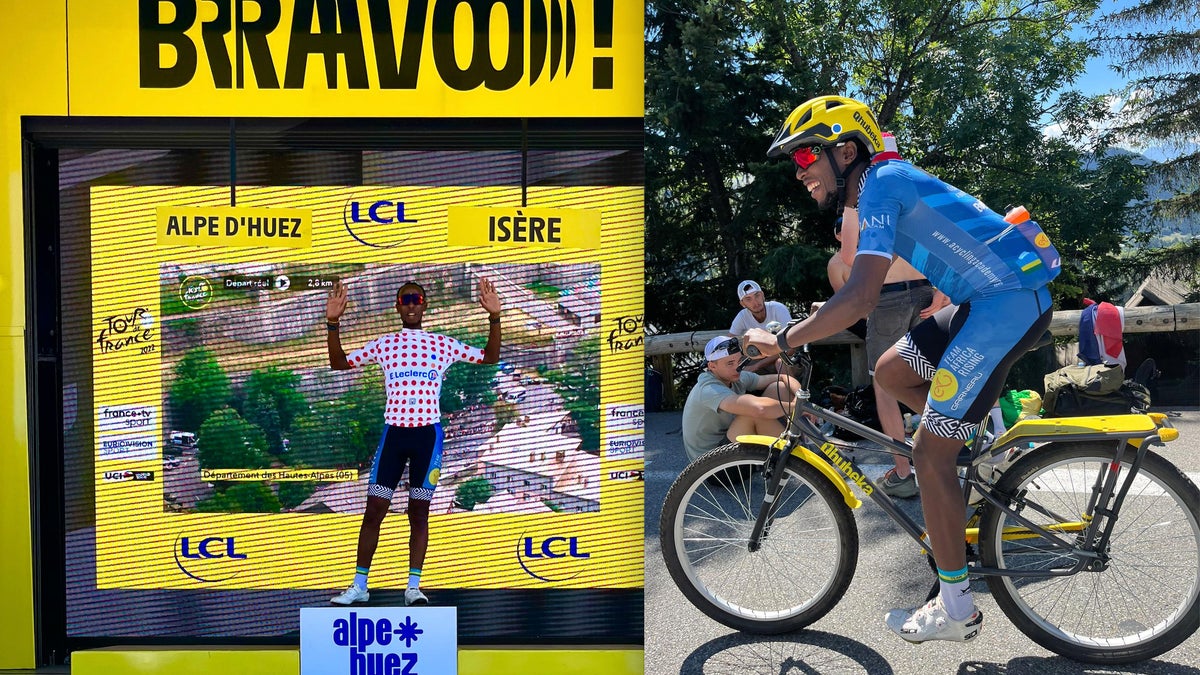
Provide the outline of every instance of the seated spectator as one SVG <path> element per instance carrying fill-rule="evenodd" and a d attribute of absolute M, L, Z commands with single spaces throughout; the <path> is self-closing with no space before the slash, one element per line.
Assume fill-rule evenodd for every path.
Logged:
<path fill-rule="evenodd" d="M 742 358 L 736 339 L 725 336 L 719 336 L 709 341 L 705 348 L 707 368 L 699 377 L 685 403 L 682 422 L 684 447 L 690 463 L 711 449 L 735 440 L 738 435 L 757 434 L 776 436 L 783 432 L 784 424 L 781 418 L 790 413 L 799 383 L 791 376 L 780 374 L 761 375 L 736 369 Z"/>
<path fill-rule="evenodd" d="M 786 326 L 792 319 L 790 312 L 786 306 L 776 301 L 767 301 L 758 283 L 752 280 L 743 280 L 737 287 L 739 302 L 743 308 L 734 318 L 729 333 L 739 338 L 752 328 L 759 328 L 769 330 L 778 330 L 774 327 L 768 328 L 768 324 L 777 323 L 779 327 Z M 756 373 L 775 372 L 778 358 L 756 360 L 745 368 Z"/>

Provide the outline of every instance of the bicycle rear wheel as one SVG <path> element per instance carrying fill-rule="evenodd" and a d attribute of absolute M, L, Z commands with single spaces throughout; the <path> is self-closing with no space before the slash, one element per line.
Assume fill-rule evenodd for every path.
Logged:
<path fill-rule="evenodd" d="M 714 620 L 743 632 L 770 634 L 798 630 L 824 616 L 842 597 L 854 576 L 858 551 L 857 525 L 837 488 L 817 470 L 794 456 L 787 460 L 784 485 L 758 551 L 748 551 L 749 536 L 766 493 L 762 469 L 770 453 L 764 446 L 733 444 L 712 450 L 686 468 L 670 488 L 660 518 L 661 549 L 671 577 L 690 602 Z"/>
<path fill-rule="evenodd" d="M 1200 523 L 1196 520 L 1200 496 L 1190 480 L 1161 456 L 1148 451 L 1120 510 L 1101 564 L 1069 576 L 987 577 L 987 583 L 999 606 L 1020 630 L 1043 647 L 1078 661 L 1110 664 L 1125 663 L 1151 658 L 1171 649 L 1193 634 L 1200 623 Z M 1055 443 L 1039 449 L 1015 463 L 998 482 L 996 490 L 1013 510 L 1041 527 L 1069 522 L 1060 538 L 1072 542 L 1091 514 L 1087 511 L 1094 487 L 1110 470 L 1114 446 L 1110 443 Z M 1006 540 L 1003 528 L 1024 528 L 1018 521 L 989 504 L 982 517 L 980 542 L 983 565 L 1016 570 L 1070 569 L 1078 560 L 1072 551 L 1052 548 L 1039 536 L 1025 538 L 1011 529 Z M 1123 484 L 1136 450 L 1128 445 L 1122 455 L 1117 486 Z"/>

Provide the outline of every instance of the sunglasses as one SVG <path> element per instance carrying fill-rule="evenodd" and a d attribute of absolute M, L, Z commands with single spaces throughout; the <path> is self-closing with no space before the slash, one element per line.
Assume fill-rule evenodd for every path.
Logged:
<path fill-rule="evenodd" d="M 822 152 L 822 146 L 817 145 L 815 146 L 803 146 L 797 149 L 792 153 L 792 157 L 795 163 L 801 170 L 805 170 L 818 160 Z"/>
<path fill-rule="evenodd" d="M 732 337 L 727 340 L 718 344 L 716 347 L 717 350 L 726 350 L 729 356 L 741 353 L 740 341 L 739 338 Z"/>
<path fill-rule="evenodd" d="M 423 294 L 417 293 L 409 293 L 400 295 L 400 301 L 401 305 L 419 305 L 424 304 L 425 300 Z"/>

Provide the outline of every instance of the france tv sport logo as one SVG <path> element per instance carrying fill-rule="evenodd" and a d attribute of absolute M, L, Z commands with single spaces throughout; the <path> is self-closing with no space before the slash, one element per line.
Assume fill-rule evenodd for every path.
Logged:
<path fill-rule="evenodd" d="M 204 583 L 214 583 L 234 578 L 243 571 L 248 554 L 237 553 L 235 537 L 206 537 L 199 540 L 181 533 L 177 538 L 174 548 L 174 557 L 177 567 L 188 577 Z"/>
<path fill-rule="evenodd" d="M 527 536 L 523 535 L 518 541 L 517 558 L 521 567 L 529 576 L 544 582 L 558 582 L 573 579 L 584 571 L 591 554 L 584 551 L 578 537 L 551 536 L 547 537 Z"/>

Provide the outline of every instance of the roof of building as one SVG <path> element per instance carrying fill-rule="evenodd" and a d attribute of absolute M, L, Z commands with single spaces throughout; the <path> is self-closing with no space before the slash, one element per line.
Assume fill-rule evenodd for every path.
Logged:
<path fill-rule="evenodd" d="M 1160 272 L 1152 272 L 1134 291 L 1123 304 L 1127 307 L 1154 305 L 1172 305 L 1185 303 L 1189 292 L 1188 286 L 1177 280 L 1168 278 Z"/>
<path fill-rule="evenodd" d="M 523 513 L 521 514 L 552 512 L 552 510 L 539 499 L 521 500 L 515 495 L 507 490 L 496 493 L 486 502 L 476 505 L 472 512 L 477 513 Z"/>

